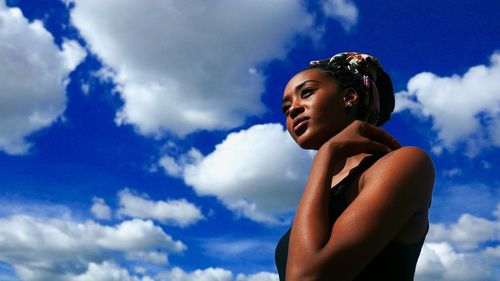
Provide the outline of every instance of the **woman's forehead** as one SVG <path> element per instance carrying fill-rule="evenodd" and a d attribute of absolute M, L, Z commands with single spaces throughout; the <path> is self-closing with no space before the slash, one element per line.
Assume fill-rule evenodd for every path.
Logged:
<path fill-rule="evenodd" d="M 308 79 L 311 77 L 320 78 L 318 77 L 323 76 L 323 73 L 317 69 L 305 69 L 295 74 L 289 81 L 290 82 L 302 79 Z"/>
<path fill-rule="evenodd" d="M 291 78 L 288 82 L 285 88 L 284 93 L 285 94 L 288 92 L 293 92 L 297 86 L 299 86 L 305 82 L 311 80 L 316 81 L 321 83 L 327 79 L 328 79 L 325 74 L 321 71 L 317 69 L 307 69 L 298 73 Z"/>

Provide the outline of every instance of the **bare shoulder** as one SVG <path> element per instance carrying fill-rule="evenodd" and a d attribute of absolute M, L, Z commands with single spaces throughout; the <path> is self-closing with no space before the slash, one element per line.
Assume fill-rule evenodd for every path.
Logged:
<path fill-rule="evenodd" d="M 434 185 L 435 170 L 433 162 L 429 154 L 420 148 L 412 146 L 404 146 L 385 155 L 378 160 L 368 169 L 363 174 L 360 183 L 364 187 L 375 186 L 398 193 L 410 195 L 414 200 L 419 201 L 421 206 L 425 206 L 429 202 Z"/>
<path fill-rule="evenodd" d="M 374 168 L 379 169 L 385 169 L 387 165 L 391 168 L 400 166 L 402 168 L 410 168 L 416 172 L 423 172 L 424 170 L 428 172 L 434 172 L 434 165 L 430 156 L 425 151 L 418 147 L 412 146 L 405 146 L 391 152 L 385 155 L 378 160 L 373 166 Z"/>

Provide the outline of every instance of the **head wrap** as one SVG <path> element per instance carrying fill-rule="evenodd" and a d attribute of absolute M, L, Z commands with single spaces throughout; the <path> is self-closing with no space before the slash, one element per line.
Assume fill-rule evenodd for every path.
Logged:
<path fill-rule="evenodd" d="M 375 57 L 365 54 L 354 52 L 347 52 L 343 53 L 340 53 L 328 59 L 318 60 L 310 62 L 310 66 L 320 65 L 325 64 L 333 68 L 348 70 L 350 72 L 362 82 L 366 91 L 363 102 L 368 110 L 365 121 L 372 124 L 377 124 L 380 117 L 380 95 L 375 81 L 377 81 L 377 70 L 382 68 L 379 62 Z"/>

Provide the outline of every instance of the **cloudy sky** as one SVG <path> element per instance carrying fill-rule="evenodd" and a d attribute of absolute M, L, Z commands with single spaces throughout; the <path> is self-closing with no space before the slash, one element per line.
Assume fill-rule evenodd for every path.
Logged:
<path fill-rule="evenodd" d="M 312 60 L 325 58 L 342 51 L 361 51 L 377 56 L 395 83 L 397 106 L 390 122 L 383 127 L 405 144 L 419 146 L 430 153 L 436 165 L 437 177 L 431 212 L 431 227 L 417 267 L 416 280 L 500 280 L 500 182 L 498 175 L 500 144 L 500 4 L 497 0 L 389 1 L 345 0 L 160 1 L 120 0 L 0 0 L 0 281 L 112 280 L 235 281 L 277 280 L 274 264 L 274 244 L 287 230 L 314 154 L 300 150 L 286 133 L 280 107 L 283 88 L 289 78 Z"/>

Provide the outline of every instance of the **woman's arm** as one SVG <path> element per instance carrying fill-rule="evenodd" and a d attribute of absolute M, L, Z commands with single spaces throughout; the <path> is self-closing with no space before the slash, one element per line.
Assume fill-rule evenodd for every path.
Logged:
<path fill-rule="evenodd" d="M 432 162 L 426 153 L 414 147 L 407 147 L 398 149 L 399 145 L 393 138 L 382 130 L 361 122 L 356 121 L 321 147 L 315 158 L 310 175 L 300 202 L 291 232 L 287 269 L 287 280 L 351 280 L 392 240 L 412 215 L 427 208 L 430 200 L 434 178 L 434 170 Z M 372 153 L 383 153 L 387 147 L 397 149 L 381 158 L 362 175 L 360 182 L 362 188 L 359 194 L 336 221 L 332 228 L 329 227 L 329 209 L 331 173 L 333 165 L 343 158 L 363 152 Z"/>

